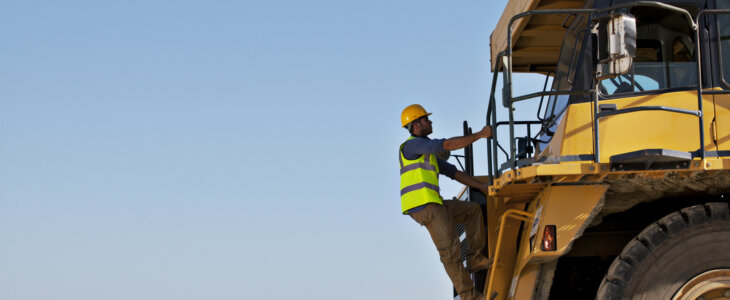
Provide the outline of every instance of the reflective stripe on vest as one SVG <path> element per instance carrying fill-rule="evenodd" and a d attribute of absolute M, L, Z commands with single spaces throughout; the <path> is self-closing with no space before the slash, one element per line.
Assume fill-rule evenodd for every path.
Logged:
<path fill-rule="evenodd" d="M 437 192 L 441 191 L 440 190 L 438 185 L 434 185 L 426 182 L 422 182 L 412 185 L 408 186 L 402 189 L 401 190 L 401 196 L 409 192 L 424 188 L 432 189 L 433 190 Z"/>
<path fill-rule="evenodd" d="M 438 166 L 435 154 L 424 154 L 413 160 L 409 160 L 404 157 L 402 152 L 405 142 L 400 146 L 399 157 L 401 180 L 401 200 L 402 212 L 406 213 L 409 209 L 429 203 L 435 203 L 442 204 L 442 200 L 439 193 L 438 176 Z M 406 142 L 413 138 L 411 136 Z"/>

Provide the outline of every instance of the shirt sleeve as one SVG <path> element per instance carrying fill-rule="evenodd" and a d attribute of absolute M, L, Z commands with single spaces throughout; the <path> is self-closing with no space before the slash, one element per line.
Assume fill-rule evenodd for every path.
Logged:
<path fill-rule="evenodd" d="M 407 141 L 403 147 L 403 154 L 406 159 L 411 160 L 415 159 L 424 154 L 436 154 L 441 152 L 445 152 L 443 145 L 443 141 L 446 139 L 433 139 L 433 140 L 425 138 L 414 138 Z"/>
<path fill-rule="evenodd" d="M 457 172 L 457 168 L 452 164 L 440 159 L 437 159 L 437 161 L 439 169 L 439 173 L 448 177 L 452 179 L 454 179 L 455 173 Z"/>

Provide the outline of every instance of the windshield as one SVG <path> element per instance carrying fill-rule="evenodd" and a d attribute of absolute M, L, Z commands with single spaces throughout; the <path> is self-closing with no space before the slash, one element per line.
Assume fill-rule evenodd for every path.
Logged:
<path fill-rule="evenodd" d="M 585 90 L 589 90 L 590 79 L 583 78 L 587 74 L 590 78 L 591 70 L 590 61 L 586 62 L 584 60 L 589 59 L 589 55 L 582 55 L 584 52 L 584 44 L 590 45 L 585 43 L 586 39 L 590 36 L 585 17 L 579 16 L 574 21 L 570 29 L 566 32 L 563 44 L 560 53 L 551 91 Z M 545 106 L 541 107 L 543 126 L 537 138 L 540 142 L 538 144 L 538 151 L 542 151 L 551 139 L 564 112 L 573 97 L 587 98 L 589 96 L 576 96 L 561 95 L 557 96 L 550 96 Z"/>

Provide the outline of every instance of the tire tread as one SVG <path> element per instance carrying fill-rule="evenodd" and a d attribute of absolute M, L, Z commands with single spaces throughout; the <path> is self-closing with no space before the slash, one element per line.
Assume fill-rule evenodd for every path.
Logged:
<path fill-rule="evenodd" d="M 626 245 L 624 249 L 621 256 L 624 260 L 630 260 L 633 267 L 641 263 L 648 255 L 650 251 L 646 244 L 635 238 Z"/>
<path fill-rule="evenodd" d="M 658 223 L 653 223 L 646 228 L 638 235 L 638 239 L 642 241 L 647 243 L 651 251 L 660 245 L 669 238 L 666 232 L 662 230 Z"/>
<path fill-rule="evenodd" d="M 681 209 L 680 212 L 685 215 L 691 226 L 700 225 L 706 223 L 710 220 L 704 205 L 697 205 Z"/>
<path fill-rule="evenodd" d="M 709 212 L 710 212 L 710 216 L 711 220 L 730 220 L 730 213 L 729 208 L 727 203 L 708 203 L 705 205 Z"/>
<path fill-rule="evenodd" d="M 621 253 L 612 263 L 603 279 L 596 295 L 596 300 L 622 300 L 626 286 L 636 271 L 652 251 L 668 240 L 695 226 L 713 222 L 730 220 L 730 208 L 727 203 L 705 203 L 707 204 L 687 207 L 666 215 L 658 221 L 649 225 L 636 237 L 627 244 Z"/>
<path fill-rule="evenodd" d="M 673 212 L 659 220 L 657 223 L 664 227 L 667 233 L 671 236 L 676 236 L 681 232 L 687 229 L 687 224 L 685 218 L 683 218 L 681 214 L 677 212 Z"/>

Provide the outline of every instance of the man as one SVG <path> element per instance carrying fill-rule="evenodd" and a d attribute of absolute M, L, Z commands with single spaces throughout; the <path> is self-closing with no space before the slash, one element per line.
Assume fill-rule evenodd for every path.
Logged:
<path fill-rule="evenodd" d="M 438 173 L 471 187 L 478 188 L 487 195 L 488 185 L 478 181 L 473 177 L 456 169 L 453 165 L 437 157 L 438 154 L 463 148 L 482 138 L 490 138 L 492 135 L 490 126 L 485 126 L 482 130 L 471 135 L 446 139 L 429 139 L 428 135 L 432 133 L 431 121 L 427 118 L 430 114 L 420 105 L 413 104 L 404 109 L 401 116 L 402 125 L 412 134 L 400 147 L 399 156 L 401 179 L 401 204 L 403 214 L 409 215 L 417 222 L 427 228 L 438 251 L 442 262 L 456 290 L 463 300 L 485 299 L 481 292 L 475 290 L 470 273 L 488 268 L 492 263 L 491 259 L 484 257 L 481 252 L 485 244 L 485 231 L 480 207 L 477 203 L 454 200 L 443 200 L 439 193 Z M 458 222 L 464 225 L 469 248 L 467 255 L 467 265 L 466 270 L 461 262 L 460 243 L 455 226 Z"/>

